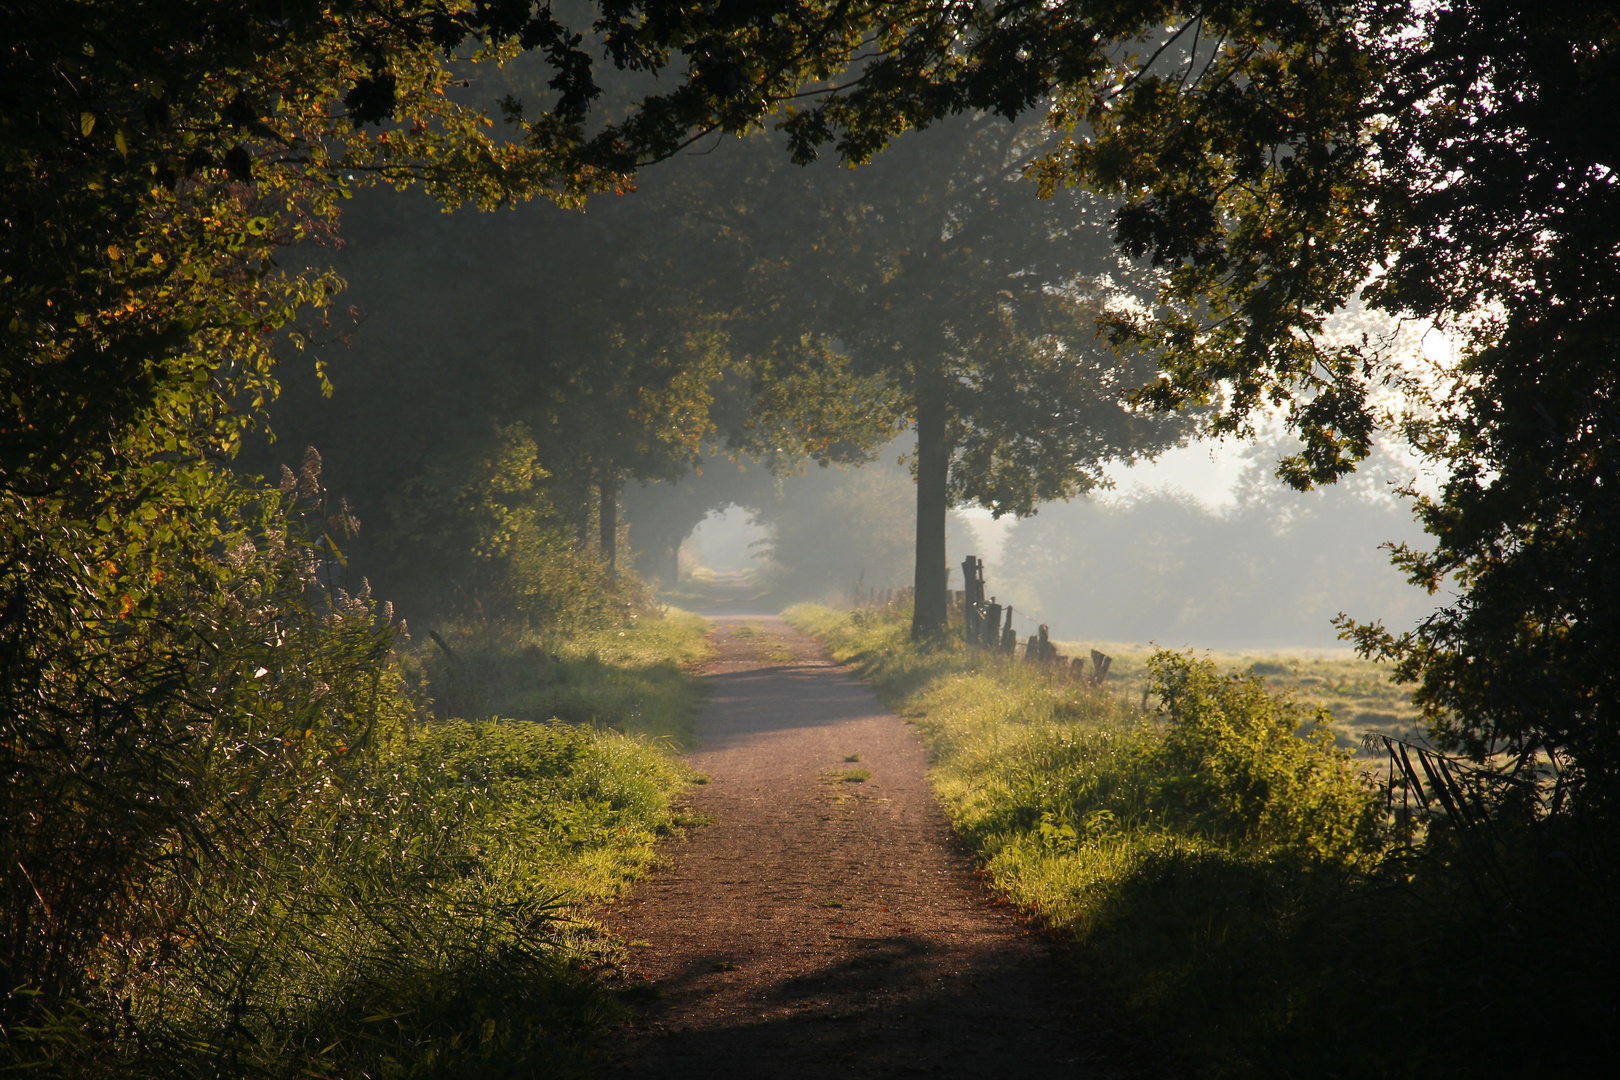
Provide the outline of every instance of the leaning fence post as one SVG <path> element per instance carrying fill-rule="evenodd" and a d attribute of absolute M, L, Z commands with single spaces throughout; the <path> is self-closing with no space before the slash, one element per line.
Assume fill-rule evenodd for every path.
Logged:
<path fill-rule="evenodd" d="M 1100 685 L 1106 677 L 1112 662 L 1112 658 L 1096 649 L 1091 649 L 1091 657 L 1094 669 L 1090 682 L 1094 685 Z"/>

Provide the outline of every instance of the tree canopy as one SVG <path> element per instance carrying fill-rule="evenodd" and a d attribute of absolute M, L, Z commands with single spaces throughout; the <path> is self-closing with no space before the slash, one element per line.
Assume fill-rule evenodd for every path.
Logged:
<path fill-rule="evenodd" d="M 1068 498 L 1101 483 L 1104 463 L 1154 454 L 1184 436 L 1186 419 L 1135 411 L 1120 400 L 1122 392 L 1153 377 L 1152 361 L 1138 352 L 1120 356 L 1097 340 L 1096 320 L 1107 304 L 1135 297 L 1144 287 L 1107 241 L 1101 209 L 1078 191 L 1041 201 L 1021 173 L 1043 138 L 1039 125 L 979 116 L 947 120 L 860 170 L 831 173 L 772 199 L 803 199 L 821 207 L 825 223 L 779 242 L 792 281 L 814 280 L 828 299 L 797 314 L 802 326 L 831 340 L 917 430 L 916 634 L 929 635 L 945 624 L 945 518 L 952 503 L 976 503 L 1000 514 L 1029 515 L 1043 501 Z"/>
<path fill-rule="evenodd" d="M 1031 170 L 1050 192 L 1074 183 L 1118 200 L 1111 220 L 1120 248 L 1162 270 L 1159 304 L 1113 312 L 1114 341 L 1152 353 L 1162 373 L 1137 399 L 1163 409 L 1216 403 L 1215 430 L 1245 434 L 1256 408 L 1284 407 L 1303 448 L 1280 463 L 1282 476 L 1302 488 L 1341 476 L 1371 451 L 1386 406 L 1380 395 L 1414 382 L 1374 341 L 1341 343 L 1325 332 L 1327 320 L 1356 294 L 1392 316 L 1431 319 L 1464 335 L 1464 357 L 1404 420 L 1404 430 L 1451 471 L 1443 491 L 1419 507 L 1436 547 L 1400 556 L 1420 582 L 1451 576 L 1464 591 L 1413 634 L 1392 638 L 1373 626 L 1356 630 L 1363 647 L 1398 657 L 1448 746 L 1526 767 L 1549 755 L 1570 787 L 1604 807 L 1620 792 L 1620 745 L 1614 737 L 1612 532 L 1615 273 L 1613 126 L 1603 108 L 1620 74 L 1620 26 L 1603 5 L 1472 0 L 1439 6 L 1387 0 L 1023 4 L 1006 2 L 794 7 L 788 20 L 818 15 L 805 55 L 844 34 L 851 66 L 832 65 L 786 97 L 772 80 L 785 70 L 771 38 L 733 70 L 761 121 L 781 102 L 784 127 L 801 161 L 830 143 L 845 160 L 865 161 L 900 134 L 964 111 L 1016 116 L 1051 103 L 1050 122 L 1071 137 Z M 729 57 L 719 42 L 754 45 L 765 11 L 724 9 L 723 19 L 657 23 L 666 35 L 701 26 L 712 34 L 704 57 Z M 691 132 L 728 128 L 740 114 L 729 108 L 687 114 Z"/>

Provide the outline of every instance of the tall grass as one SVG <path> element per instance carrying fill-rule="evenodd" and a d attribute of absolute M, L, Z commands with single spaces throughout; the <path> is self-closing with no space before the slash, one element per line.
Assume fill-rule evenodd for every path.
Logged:
<path fill-rule="evenodd" d="M 1511 837 L 1466 837 L 1440 816 L 1418 846 L 1407 847 L 1370 768 L 1334 745 L 1330 716 L 1272 692 L 1253 672 L 1221 673 L 1209 662 L 1162 652 L 1151 661 L 1160 709 L 1144 712 L 1139 694 L 1116 696 L 1029 664 L 945 643 L 912 646 L 904 618 L 877 612 L 840 612 L 806 605 L 788 616 L 866 674 L 886 703 L 916 723 L 935 760 L 931 780 L 959 837 L 983 862 L 997 887 L 1073 944 L 1078 960 L 1205 1076 L 1420 1076 L 1582 1075 L 1614 1045 L 1615 993 L 1604 972 L 1615 958 L 1614 903 L 1600 859 L 1582 859 L 1573 837 Z M 1522 1039 L 1532 1028 L 1546 1034 L 1530 1048 Z"/>
<path fill-rule="evenodd" d="M 651 862 L 654 839 L 670 827 L 669 794 L 685 780 L 677 765 L 640 739 L 554 723 L 447 721 L 410 734 L 394 753 L 376 757 L 331 800 L 304 813 L 252 873 L 234 873 L 229 862 L 208 889 L 209 917 L 197 925 L 207 936 L 184 950 L 136 996 L 119 1049 L 120 1068 L 162 1076 L 219 1070 L 238 1075 L 421 1076 L 574 1076 L 588 1073 L 595 1043 L 617 1009 L 593 975 L 608 946 L 572 917 L 572 906 L 613 893 Z"/>
<path fill-rule="evenodd" d="M 431 719 L 424 707 L 438 686 L 418 665 L 416 704 L 395 658 L 370 659 L 351 729 L 365 729 L 363 744 L 322 746 L 296 789 L 283 784 L 225 793 L 265 828 L 226 835 L 213 847 L 156 874 L 151 890 L 165 912 L 160 934 L 128 919 L 86 954 L 78 988 L 9 986 L 0 1069 L 41 1076 L 254 1077 L 577 1077 L 593 1073 L 598 1045 L 620 1008 L 598 973 L 614 963 L 617 945 L 581 916 L 581 908 L 618 892 L 653 863 L 656 840 L 678 824 L 670 799 L 690 776 L 668 751 L 690 728 L 699 697 L 678 663 L 704 654 L 702 620 L 647 614 L 579 638 L 550 641 L 542 663 L 531 663 L 532 640 L 505 654 L 487 640 L 468 650 L 506 678 L 486 691 L 497 706 L 530 699 L 532 718 Z"/>
<path fill-rule="evenodd" d="M 634 612 L 610 624 L 567 634 L 543 631 L 513 623 L 452 622 L 417 640 L 406 655 L 406 674 L 417 686 L 419 698 L 439 717 L 502 717 L 531 720 L 557 719 L 658 738 L 679 749 L 689 746 L 699 699 L 698 684 L 682 668 L 709 656 L 705 620 L 688 612 L 666 607 L 663 611 Z"/>

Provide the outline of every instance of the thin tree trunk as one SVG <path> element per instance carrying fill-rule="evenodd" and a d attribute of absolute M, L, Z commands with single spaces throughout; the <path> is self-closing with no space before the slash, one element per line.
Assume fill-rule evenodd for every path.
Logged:
<path fill-rule="evenodd" d="M 936 377 L 925 380 L 920 376 L 916 404 L 917 456 L 917 513 L 915 555 L 913 640 L 918 641 L 943 631 L 947 625 L 946 528 L 950 447 L 947 441 L 947 420 L 943 386 Z"/>
<path fill-rule="evenodd" d="M 593 486 L 588 479 L 581 487 L 572 489 L 576 494 L 575 500 L 574 525 L 576 549 L 582 553 L 586 551 L 590 540 L 590 529 L 593 507 Z"/>
<path fill-rule="evenodd" d="M 616 468 L 608 464 L 601 471 L 599 483 L 599 513 L 600 547 L 602 557 L 611 570 L 616 566 L 616 545 L 618 526 L 617 505 L 619 486 L 619 476 Z"/>

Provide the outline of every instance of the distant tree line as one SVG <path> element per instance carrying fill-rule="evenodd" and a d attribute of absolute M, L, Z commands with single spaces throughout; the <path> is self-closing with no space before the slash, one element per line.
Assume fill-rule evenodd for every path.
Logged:
<path fill-rule="evenodd" d="M 1343 647 L 1333 622 L 1342 612 L 1363 617 L 1375 613 L 1391 625 L 1413 627 L 1432 610 L 1432 600 L 1391 565 L 1384 544 L 1419 541 L 1421 534 L 1407 503 L 1392 490 L 1412 479 L 1382 454 L 1361 467 L 1355 479 L 1308 493 L 1294 492 L 1271 478 L 1267 445 L 1251 455 L 1232 505 L 1210 508 L 1182 490 L 1137 490 L 1049 506 L 1012 529 L 992 574 L 1004 598 L 1017 597 L 1030 617 L 1049 623 L 1055 636 L 1208 648 Z"/>

